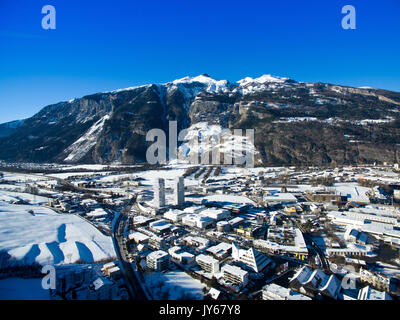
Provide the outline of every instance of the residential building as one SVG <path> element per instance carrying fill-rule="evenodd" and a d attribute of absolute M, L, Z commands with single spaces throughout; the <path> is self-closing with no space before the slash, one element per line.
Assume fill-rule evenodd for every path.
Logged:
<path fill-rule="evenodd" d="M 103 277 L 98 277 L 93 283 L 87 290 L 84 290 L 86 297 L 84 297 L 88 300 L 112 300 L 116 298 L 118 294 L 118 286 L 117 286 L 111 281 Z"/>
<path fill-rule="evenodd" d="M 227 222 L 231 225 L 231 228 L 234 228 L 238 226 L 245 221 L 244 220 L 244 219 L 240 217 L 236 217 L 232 219 Z"/>
<path fill-rule="evenodd" d="M 231 229 L 231 224 L 230 226 L 229 222 L 225 221 L 219 221 L 218 223 L 217 221 L 216 227 L 217 225 L 217 230 L 220 232 L 229 232 Z"/>
<path fill-rule="evenodd" d="M 223 259 L 229 256 L 232 250 L 232 245 L 228 243 L 222 242 L 217 245 L 211 247 L 206 250 L 209 254 L 210 253 L 218 259 Z"/>
<path fill-rule="evenodd" d="M 170 255 L 172 260 L 180 264 L 184 265 L 188 265 L 194 262 L 194 255 L 190 253 L 185 251 L 179 246 L 174 246 L 169 249 L 168 252 Z"/>
<path fill-rule="evenodd" d="M 350 256 L 366 256 L 372 252 L 372 248 L 369 246 L 364 246 L 355 244 L 351 244 L 353 245 L 350 245 L 346 248 L 328 248 L 326 249 L 326 253 L 329 257 L 334 256 L 345 256 L 343 257 Z"/>
<path fill-rule="evenodd" d="M 379 291 L 374 289 L 369 286 L 367 286 L 365 287 L 359 291 L 358 298 L 358 300 L 392 300 L 392 298 L 385 292 Z"/>
<path fill-rule="evenodd" d="M 135 228 L 145 226 L 149 224 L 149 222 L 153 221 L 153 218 L 145 217 L 147 216 L 138 215 L 133 217 L 133 224 Z"/>
<path fill-rule="evenodd" d="M 107 277 L 108 276 L 110 279 L 117 280 L 121 278 L 121 271 L 119 267 L 117 266 L 114 267 L 106 270 Z"/>
<path fill-rule="evenodd" d="M 293 287 L 315 295 L 316 294 L 322 294 L 334 299 L 337 299 L 341 288 L 341 284 L 339 280 L 333 275 L 329 275 L 325 274 L 322 270 L 318 269 L 313 270 L 306 266 L 304 266 L 298 270 L 291 280 L 289 284 Z"/>
<path fill-rule="evenodd" d="M 161 271 L 166 269 L 169 265 L 169 259 L 170 257 L 168 253 L 164 251 L 160 250 L 152 252 L 146 256 L 146 261 L 148 268 L 158 271 Z"/>
<path fill-rule="evenodd" d="M 225 281 L 242 286 L 246 286 L 248 282 L 249 278 L 249 276 L 248 272 L 236 266 L 228 265 L 230 264 L 225 264 L 221 269 Z"/>
<path fill-rule="evenodd" d="M 148 245 L 152 248 L 157 250 L 162 249 L 165 247 L 166 243 L 165 244 L 165 239 L 161 237 L 155 236 L 153 236 L 149 239 L 148 244 Z"/>
<path fill-rule="evenodd" d="M 262 292 L 262 296 L 263 300 L 312 300 L 311 298 L 306 296 L 291 289 L 280 286 L 272 283 L 267 285 L 263 287 Z"/>
<path fill-rule="evenodd" d="M 210 246 L 211 242 L 207 239 L 202 237 L 194 236 L 187 236 L 182 239 L 187 245 L 192 246 L 198 249 L 198 251 L 202 251 L 207 249 Z"/>
<path fill-rule="evenodd" d="M 184 212 L 184 211 L 173 209 L 171 209 L 166 212 L 165 212 L 163 216 L 164 218 L 169 220 L 173 222 L 178 222 L 182 220 L 182 219 L 187 213 Z"/>
<path fill-rule="evenodd" d="M 219 272 L 219 261 L 212 257 L 207 255 L 201 254 L 196 257 L 196 261 L 202 269 L 209 273 L 213 274 Z"/>
<path fill-rule="evenodd" d="M 261 272 L 264 268 L 273 266 L 273 261 L 269 258 L 263 254 L 252 248 L 247 250 L 239 248 L 235 243 L 232 243 L 232 256 L 236 261 L 240 261 L 252 269 L 256 272 Z"/>
<path fill-rule="evenodd" d="M 163 219 L 160 219 L 149 223 L 149 229 L 153 231 L 160 234 L 164 234 L 170 232 L 172 227 L 172 226 L 170 223 Z"/>
<path fill-rule="evenodd" d="M 101 269 L 101 270 L 103 274 L 107 274 L 108 270 L 113 268 L 117 266 L 115 262 L 110 262 L 105 264 L 104 264 L 102 268 Z"/>
<path fill-rule="evenodd" d="M 147 243 L 149 241 L 150 237 L 140 232 L 136 231 L 132 232 L 128 235 L 129 240 L 131 240 L 138 244 L 143 243 Z"/>
<path fill-rule="evenodd" d="M 389 291 L 390 283 L 390 277 L 377 273 L 376 273 L 360 268 L 359 275 L 360 273 L 360 281 L 368 283 L 380 290 Z"/>
<path fill-rule="evenodd" d="M 213 208 L 210 208 L 206 209 L 201 212 L 201 215 L 204 215 L 209 217 L 217 221 L 225 219 L 227 219 L 230 217 L 230 213 L 228 210 L 222 209 Z"/>
<path fill-rule="evenodd" d="M 182 224 L 192 227 L 196 227 L 200 229 L 204 229 L 214 224 L 215 220 L 207 216 L 206 216 L 199 214 L 188 214 L 182 218 Z"/>

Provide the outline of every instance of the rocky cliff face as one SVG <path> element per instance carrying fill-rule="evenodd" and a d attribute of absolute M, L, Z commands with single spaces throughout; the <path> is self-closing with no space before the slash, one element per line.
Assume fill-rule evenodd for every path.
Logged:
<path fill-rule="evenodd" d="M 188 77 L 164 84 L 154 84 L 96 94 L 48 106 L 32 117 L 12 126 L 0 125 L 4 132 L 0 137 L 0 159 L 10 161 L 90 163 L 118 163 L 129 164 L 145 161 L 146 150 L 149 144 L 144 138 L 150 129 L 161 128 L 168 134 L 168 120 L 177 120 L 179 131 L 201 122 L 226 128 L 255 129 L 255 147 L 258 152 L 258 158 L 264 165 L 339 164 L 385 162 L 399 162 L 400 131 L 399 127 L 400 93 L 382 90 L 353 88 L 321 83 L 303 83 L 284 78 L 266 75 L 256 79 L 246 78 L 234 84 L 224 80 L 218 81 L 205 75 L 192 78 Z"/>

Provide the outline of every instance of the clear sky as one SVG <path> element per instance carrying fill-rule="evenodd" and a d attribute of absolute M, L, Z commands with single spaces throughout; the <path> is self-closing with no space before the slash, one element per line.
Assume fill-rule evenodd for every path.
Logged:
<path fill-rule="evenodd" d="M 150 0 L 109 0 L 45 0 L 0 0 L 0 122 L 30 117 L 46 105 L 96 92 L 107 91 L 147 83 L 162 83 L 178 78 L 206 73 L 217 79 L 227 79 L 233 82 L 247 76 L 256 77 L 267 74 L 289 77 L 298 81 L 327 82 L 355 86 L 368 86 L 400 91 L 400 0 L 371 1 L 367 0 L 288 0 L 284 1 L 254 0 L 237 1 L 233 0 Z M 346 3 L 356 7 L 357 30 L 343 30 L 341 26 L 341 9 Z M 56 8 L 56 30 L 42 30 L 42 7 L 48 3 Z"/>

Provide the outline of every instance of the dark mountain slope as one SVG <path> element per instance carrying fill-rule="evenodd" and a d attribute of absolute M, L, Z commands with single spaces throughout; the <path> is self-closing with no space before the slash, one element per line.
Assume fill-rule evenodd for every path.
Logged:
<path fill-rule="evenodd" d="M 301 83 L 285 78 L 265 76 L 256 79 L 246 78 L 235 84 L 215 80 L 206 75 L 193 78 L 186 78 L 159 85 L 150 85 L 91 95 L 45 107 L 39 113 L 17 125 L 0 124 L 0 159 L 11 161 L 91 163 L 106 163 L 117 162 L 127 164 L 145 161 L 146 150 L 149 144 L 144 138 L 150 129 L 161 128 L 168 134 L 168 120 L 177 120 L 179 130 L 200 122 L 206 122 L 228 128 L 255 128 L 255 146 L 259 153 L 260 160 L 266 165 L 341 164 L 384 162 L 399 162 L 400 128 L 400 93 L 377 89 L 363 89 L 320 83 Z"/>

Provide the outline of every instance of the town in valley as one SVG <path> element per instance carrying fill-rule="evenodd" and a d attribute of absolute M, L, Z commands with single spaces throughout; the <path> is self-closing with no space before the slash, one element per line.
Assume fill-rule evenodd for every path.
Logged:
<path fill-rule="evenodd" d="M 5 295 L 7 288 L 29 289 L 34 298 L 75 300 L 79 299 L 200 300 L 398 300 L 400 291 L 400 201 L 399 164 L 337 166 L 249 167 L 216 165 L 194 165 L 179 162 L 162 165 L 71 165 L 16 163 L 2 163 L 0 185 L 0 222 L 3 231 L 0 235 L 0 294 Z M 55 287 L 46 290 L 41 287 L 43 265 L 55 266 Z"/>

